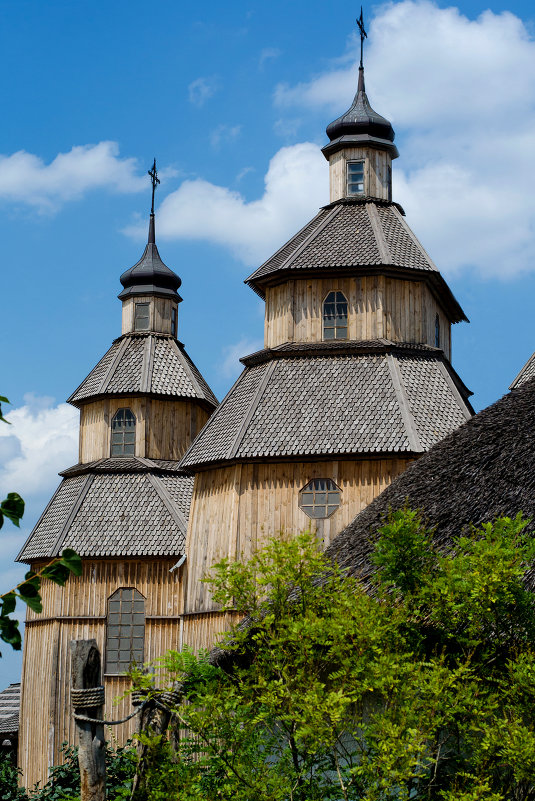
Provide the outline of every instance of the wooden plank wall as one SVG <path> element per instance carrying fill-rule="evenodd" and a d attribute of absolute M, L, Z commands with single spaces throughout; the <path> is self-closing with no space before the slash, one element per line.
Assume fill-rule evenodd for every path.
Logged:
<path fill-rule="evenodd" d="M 188 561 L 188 574 L 184 609 L 186 613 L 213 610 L 209 589 L 201 580 L 213 564 L 223 558 L 249 557 L 253 551 L 275 536 L 290 537 L 297 532 L 313 527 L 325 546 L 400 473 L 407 467 L 411 460 L 399 458 L 364 461 L 334 461 L 302 463 L 253 463 L 213 469 L 198 473 L 195 480 L 194 507 L 191 511 L 187 545 Z M 301 488 L 314 477 L 332 478 L 342 490 L 342 504 L 338 511 L 327 520 L 311 521 L 298 506 L 298 495 Z"/>
<path fill-rule="evenodd" d="M 129 298 L 123 302 L 122 311 L 122 334 L 128 333 L 134 331 L 134 315 L 135 303 L 149 303 L 149 330 L 160 333 L 171 334 L 171 311 L 173 307 L 178 310 L 178 306 L 177 302 L 170 299 L 151 296 L 141 296 L 133 298 Z"/>
<path fill-rule="evenodd" d="M 79 456 L 80 462 L 85 463 L 110 456 L 111 421 L 117 409 L 128 407 L 136 417 L 136 456 L 158 459 L 179 460 L 208 419 L 209 413 L 197 403 L 183 400 L 175 401 L 133 396 L 134 397 L 107 398 L 91 402 L 82 406 L 80 414 L 80 435 Z"/>
<path fill-rule="evenodd" d="M 29 611 L 27 617 L 22 679 L 22 697 L 19 760 L 25 786 L 32 788 L 36 782 L 45 780 L 50 766 L 59 763 L 61 742 L 74 743 L 74 729 L 69 698 L 70 678 L 70 662 L 69 643 L 71 639 L 95 637 L 104 660 L 107 600 L 119 587 L 135 587 L 146 599 L 145 658 L 148 662 L 171 648 L 179 648 L 181 643 L 182 569 L 169 572 L 175 560 L 89 560 L 84 560 L 83 576 L 69 579 L 64 589 L 48 583 L 43 585 L 43 612 L 40 616 Z M 113 701 L 129 687 L 126 677 L 106 676 L 105 680 L 106 694 L 105 718 L 118 719 L 133 711 L 128 698 L 116 705 Z M 133 733 L 136 724 L 135 720 L 107 731 L 107 735 L 121 744 Z"/>
<path fill-rule="evenodd" d="M 265 347 L 273 347 L 286 342 L 322 342 L 322 309 L 324 300 L 330 291 L 342 291 L 348 300 L 348 339 L 362 341 L 384 338 L 397 342 L 410 342 L 435 345 L 435 316 L 439 315 L 442 345 L 448 359 L 451 355 L 450 324 L 442 309 L 424 283 L 381 276 L 365 276 L 360 278 L 306 279 L 295 279 L 266 289 Z"/>
<path fill-rule="evenodd" d="M 348 161 L 364 161 L 364 195 L 389 200 L 389 186 L 390 178 L 388 169 L 391 165 L 391 155 L 386 151 L 365 147 L 352 147 L 338 151 L 329 158 L 330 199 L 330 203 L 347 196 L 347 170 L 346 165 Z"/>

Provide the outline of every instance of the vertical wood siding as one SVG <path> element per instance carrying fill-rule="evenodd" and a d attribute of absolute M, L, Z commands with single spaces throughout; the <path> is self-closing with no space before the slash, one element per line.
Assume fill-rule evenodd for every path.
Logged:
<path fill-rule="evenodd" d="M 71 578 L 63 589 L 46 582 L 43 586 L 43 613 L 39 616 L 29 610 L 27 617 L 22 678 L 22 697 L 19 760 L 25 786 L 31 788 L 37 782 L 45 781 L 49 767 L 60 762 L 60 745 L 65 741 L 74 744 L 74 728 L 70 703 L 70 639 L 95 638 L 101 651 L 104 666 L 107 600 L 119 587 L 134 587 L 146 598 L 145 661 L 151 661 L 171 648 L 179 648 L 181 635 L 180 615 L 182 610 L 182 569 L 169 572 L 174 560 L 94 560 L 86 559 L 82 576 Z M 118 720 L 133 711 L 130 700 L 125 698 L 117 706 L 113 701 L 130 686 L 126 677 L 105 676 L 106 695 L 105 718 Z M 107 736 L 121 745 L 135 732 L 135 719 L 125 724 L 108 729 Z"/>
<path fill-rule="evenodd" d="M 341 150 L 333 154 L 329 159 L 330 203 L 347 196 L 347 170 L 346 165 L 348 161 L 364 161 L 364 193 L 369 196 L 389 200 L 389 178 L 388 169 L 391 165 L 391 155 L 386 151 L 368 147 L 354 147 Z"/>
<path fill-rule="evenodd" d="M 400 473 L 407 467 L 411 460 L 399 458 L 364 461 L 339 461 L 296 463 L 245 464 L 208 470 L 199 473 L 195 478 L 194 507 L 191 511 L 186 550 L 188 555 L 188 573 L 184 611 L 188 613 L 213 610 L 209 589 L 201 580 L 213 564 L 223 558 L 247 558 L 270 538 L 276 536 L 289 537 L 308 528 L 314 529 L 325 546 Z M 342 491 L 342 505 L 329 519 L 312 521 L 298 506 L 299 491 L 311 478 L 332 478 Z"/>
<path fill-rule="evenodd" d="M 135 303 L 149 303 L 149 330 L 160 333 L 171 334 L 171 311 L 173 307 L 178 308 L 177 302 L 169 298 L 163 298 L 151 296 L 141 296 L 126 299 L 122 305 L 122 334 L 129 333 L 134 331 L 134 323 Z"/>
<path fill-rule="evenodd" d="M 440 305 L 423 282 L 398 279 L 381 276 L 364 276 L 359 278 L 295 279 L 266 289 L 265 347 L 273 347 L 288 342 L 321 342 L 323 337 L 322 324 L 323 303 L 329 291 L 342 291 L 348 300 L 348 340 L 364 341 L 383 338 L 398 342 L 408 342 L 435 345 L 435 316 L 439 315 L 441 334 L 441 346 L 447 358 L 451 358 L 450 324 Z"/>

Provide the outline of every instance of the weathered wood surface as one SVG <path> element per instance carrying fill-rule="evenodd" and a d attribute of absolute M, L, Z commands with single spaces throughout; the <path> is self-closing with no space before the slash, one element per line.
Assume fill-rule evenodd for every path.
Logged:
<path fill-rule="evenodd" d="M 187 538 L 188 574 L 184 612 L 210 611 L 213 607 L 208 586 L 200 581 L 211 566 L 223 558 L 235 559 L 241 556 L 248 558 L 269 539 L 276 536 L 288 537 L 308 528 L 314 528 L 325 546 L 398 475 L 413 461 L 406 458 L 388 459 L 310 462 L 252 463 L 210 469 L 197 474 Z M 341 506 L 331 517 L 324 520 L 311 520 L 299 507 L 299 490 L 313 478 L 330 478 L 342 489 Z"/>
<path fill-rule="evenodd" d="M 136 433 L 135 454 L 139 457 L 168 460 L 179 460 L 208 419 L 209 413 L 196 402 L 183 400 L 175 401 L 136 396 L 128 397 L 119 398 L 104 398 L 83 405 L 80 411 L 80 434 L 79 459 L 81 463 L 86 463 L 110 456 L 111 421 L 117 409 L 128 407 L 136 418 Z"/>
<path fill-rule="evenodd" d="M 162 298 L 151 296 L 140 296 L 133 298 L 129 298 L 123 301 L 122 312 L 122 334 L 128 333 L 134 331 L 134 313 L 135 303 L 149 303 L 149 330 L 160 333 L 171 334 L 171 311 L 173 307 L 178 311 L 178 305 L 176 301 L 168 298 Z"/>
<path fill-rule="evenodd" d="M 342 291 L 348 302 L 348 340 L 367 341 L 383 338 L 398 342 L 409 342 L 435 345 L 435 316 L 439 315 L 441 334 L 441 346 L 447 358 L 451 357 L 450 324 L 443 310 L 424 282 L 380 276 L 363 276 L 358 278 L 304 279 L 294 279 L 266 289 L 265 347 L 273 347 L 288 342 L 322 342 L 322 325 L 323 303 L 329 291 Z"/>
<path fill-rule="evenodd" d="M 40 616 L 28 610 L 23 663 L 23 686 L 20 732 L 19 765 L 23 772 L 25 785 L 32 788 L 35 783 L 46 781 L 49 767 L 61 763 L 60 747 L 62 742 L 74 743 L 75 728 L 70 706 L 70 655 L 69 644 L 71 640 L 94 638 L 104 657 L 105 647 L 107 600 L 120 587 L 135 587 L 146 599 L 145 660 L 149 662 L 172 648 L 177 650 L 181 644 L 181 615 L 183 607 L 182 587 L 185 566 L 170 573 L 170 568 L 176 563 L 176 559 L 120 559 L 110 560 L 84 559 L 83 576 L 70 578 L 64 588 L 58 587 L 50 582 L 43 584 L 43 612 Z M 105 719 L 123 718 L 133 710 L 127 697 L 116 705 L 113 701 L 129 688 L 131 682 L 126 676 L 103 676 L 106 695 Z M 122 746 L 137 728 L 137 718 L 114 728 L 114 736 Z"/>
<path fill-rule="evenodd" d="M 330 203 L 347 196 L 347 169 L 346 165 L 348 161 L 364 161 L 364 194 L 386 200 L 389 200 L 389 170 L 392 160 L 390 154 L 386 151 L 368 147 L 349 147 L 332 154 L 329 159 Z"/>
<path fill-rule="evenodd" d="M 82 720 L 76 720 L 78 735 L 78 756 L 81 786 L 81 801 L 105 801 L 106 793 L 105 741 L 103 724 L 90 723 Z M 71 686 L 75 689 L 95 688 L 101 686 L 101 658 L 96 639 L 70 641 L 71 657 Z M 81 706 L 75 708 L 75 712 L 86 717 L 102 719 L 103 706 Z"/>

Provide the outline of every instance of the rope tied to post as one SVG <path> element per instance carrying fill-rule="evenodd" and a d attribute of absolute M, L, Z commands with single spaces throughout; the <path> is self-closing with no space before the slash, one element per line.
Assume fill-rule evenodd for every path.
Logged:
<path fill-rule="evenodd" d="M 76 721 L 111 726 L 122 724 L 142 713 L 145 708 L 151 704 L 158 708 L 167 710 L 180 701 L 181 693 L 177 691 L 166 691 L 160 692 L 158 698 L 147 698 L 138 691 L 132 692 L 132 705 L 137 708 L 130 715 L 118 720 L 106 720 L 79 714 L 76 710 L 82 708 L 90 708 L 104 705 L 105 699 L 104 686 L 80 689 L 71 688 L 71 703 L 74 709 L 73 716 Z"/>

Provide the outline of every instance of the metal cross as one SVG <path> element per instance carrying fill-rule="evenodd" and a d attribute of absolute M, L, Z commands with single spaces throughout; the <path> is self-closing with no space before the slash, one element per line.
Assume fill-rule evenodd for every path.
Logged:
<path fill-rule="evenodd" d="M 156 187 L 160 182 L 157 176 L 156 161 L 154 157 L 153 167 L 147 172 L 151 176 L 152 190 L 152 197 L 151 214 L 154 214 L 154 200 Z"/>
<path fill-rule="evenodd" d="M 363 66 L 363 49 L 364 39 L 367 38 L 367 32 L 365 31 L 363 14 L 363 10 L 361 5 L 361 10 L 360 17 L 356 19 L 357 25 L 359 29 L 360 33 L 361 44 L 360 67 L 362 70 Z"/>

